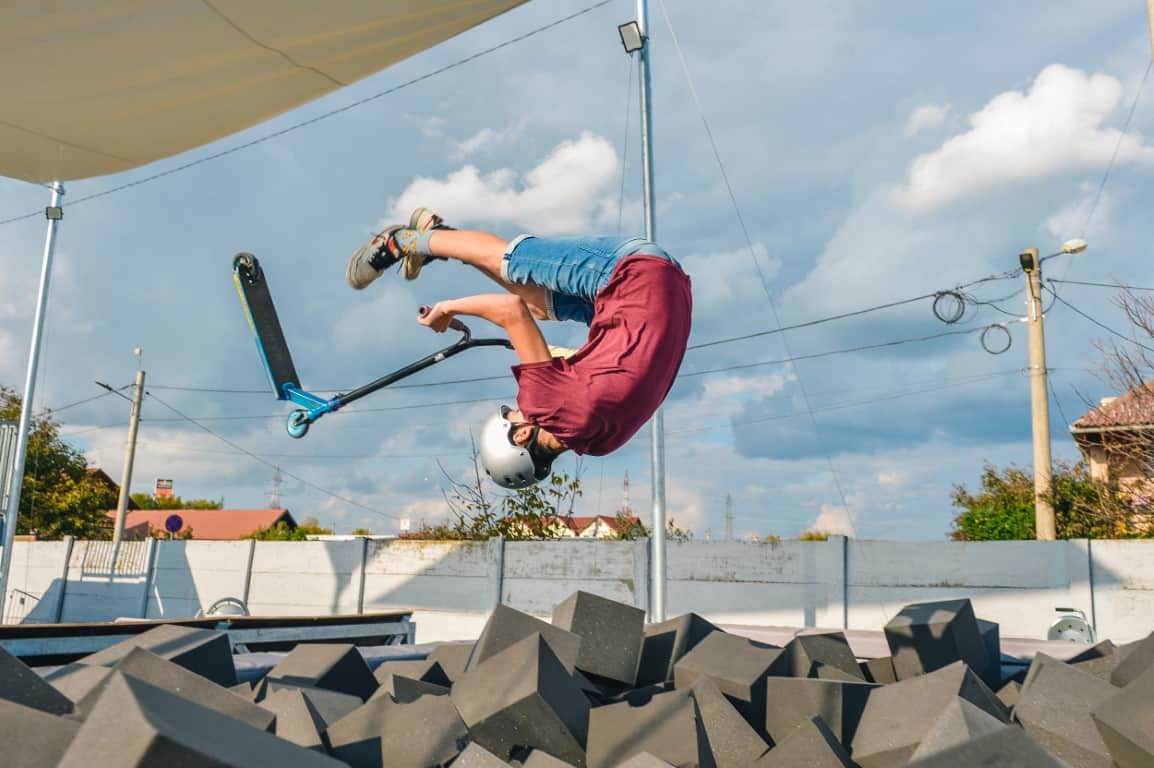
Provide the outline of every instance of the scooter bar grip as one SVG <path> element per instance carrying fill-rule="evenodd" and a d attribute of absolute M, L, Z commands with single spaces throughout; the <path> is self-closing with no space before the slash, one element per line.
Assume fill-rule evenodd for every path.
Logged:
<path fill-rule="evenodd" d="M 458 319 L 454 318 L 449 322 L 449 328 L 462 333 L 469 333 L 469 330 L 465 324 Z M 427 305 L 423 305 L 419 307 L 418 313 L 419 317 L 425 317 L 433 308 Z"/>

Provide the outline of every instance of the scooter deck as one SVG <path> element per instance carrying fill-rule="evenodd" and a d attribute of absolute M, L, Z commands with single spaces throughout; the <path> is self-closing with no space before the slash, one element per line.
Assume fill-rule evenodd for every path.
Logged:
<path fill-rule="evenodd" d="M 256 257 L 251 254 L 241 253 L 234 260 L 234 281 L 272 387 L 277 400 L 289 400 L 286 385 L 299 388 L 299 379 L 270 294 L 267 279 Z"/>

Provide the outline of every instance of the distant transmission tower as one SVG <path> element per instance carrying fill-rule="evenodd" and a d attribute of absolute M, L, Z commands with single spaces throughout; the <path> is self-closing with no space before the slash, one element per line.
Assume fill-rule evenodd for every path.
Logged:
<path fill-rule="evenodd" d="M 732 498 L 730 494 L 726 494 L 726 501 L 725 524 L 725 541 L 733 541 L 733 521 Z"/>
<path fill-rule="evenodd" d="M 279 465 L 276 465 L 273 481 L 273 487 L 270 495 L 269 508 L 275 509 L 280 508 L 280 494 L 283 477 Z"/>
<path fill-rule="evenodd" d="M 622 514 L 628 516 L 632 516 L 632 512 L 630 504 L 629 485 L 629 479 L 628 470 L 625 469 L 623 487 L 623 491 Z"/>

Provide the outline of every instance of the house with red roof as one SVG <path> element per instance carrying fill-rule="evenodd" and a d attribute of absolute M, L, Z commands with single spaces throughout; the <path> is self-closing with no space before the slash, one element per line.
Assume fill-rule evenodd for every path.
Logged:
<path fill-rule="evenodd" d="M 175 516 L 180 524 L 172 534 L 176 537 L 192 538 L 196 540 L 238 540 L 281 523 L 294 530 L 298 525 L 286 508 L 233 510 L 227 509 L 134 510 L 126 512 L 124 535 L 125 540 L 145 540 L 154 532 L 167 533 L 166 521 Z M 116 511 L 108 511 L 109 518 L 115 519 Z"/>
<path fill-rule="evenodd" d="M 1088 464 L 1092 478 L 1103 481 L 1111 480 L 1130 491 L 1147 490 L 1154 486 L 1154 401 L 1154 382 L 1148 382 L 1142 386 L 1133 388 L 1121 396 L 1102 399 L 1099 406 L 1083 415 L 1070 428 L 1071 433 Z"/>

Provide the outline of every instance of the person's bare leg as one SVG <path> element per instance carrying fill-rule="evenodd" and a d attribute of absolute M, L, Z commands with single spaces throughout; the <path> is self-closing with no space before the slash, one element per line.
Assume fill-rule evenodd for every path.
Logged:
<path fill-rule="evenodd" d="M 546 288 L 533 284 L 522 285 L 508 282 L 501 277 L 501 264 L 508 246 L 508 241 L 490 233 L 479 231 L 445 229 L 433 232 L 429 240 L 429 250 L 433 256 L 456 260 L 474 267 L 510 292 L 520 296 L 536 319 L 548 319 Z"/>

